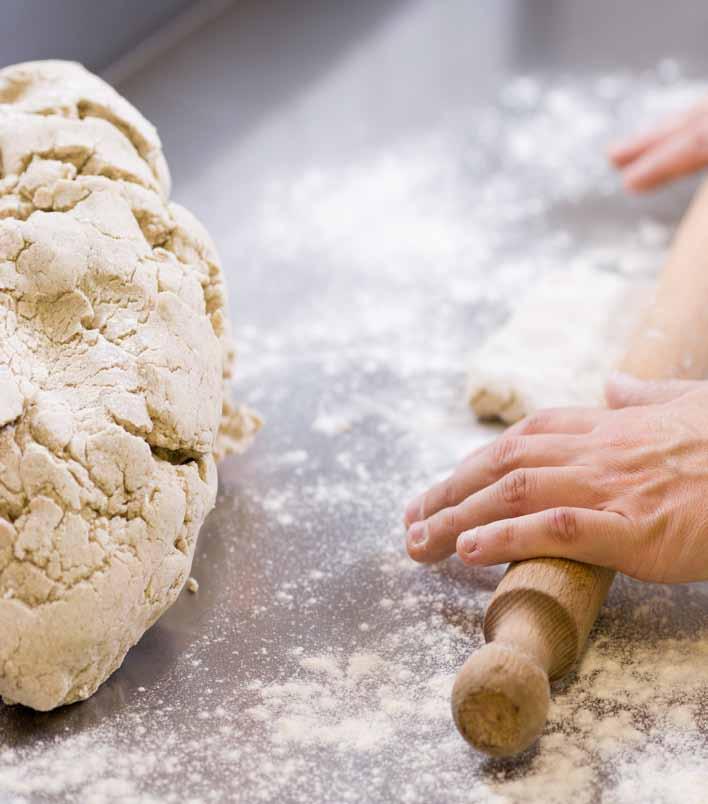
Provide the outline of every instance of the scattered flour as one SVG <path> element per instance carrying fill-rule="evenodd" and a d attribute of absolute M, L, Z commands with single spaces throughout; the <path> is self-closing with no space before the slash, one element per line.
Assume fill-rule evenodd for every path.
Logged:
<path fill-rule="evenodd" d="M 317 416 L 312 425 L 313 430 L 329 436 L 334 436 L 351 430 L 352 426 L 352 422 L 350 418 L 341 414 L 330 414 L 322 413 Z"/>
<path fill-rule="evenodd" d="M 455 562 L 420 568 L 403 555 L 400 510 L 406 497 L 448 471 L 459 458 L 494 432 L 474 425 L 464 407 L 464 355 L 473 342 L 504 320 L 510 290 L 568 262 L 641 276 L 654 270 L 681 208 L 673 197 L 669 212 L 658 200 L 630 210 L 601 154 L 610 135 L 684 106 L 706 87 L 676 80 L 676 66 L 668 61 L 647 76 L 611 75 L 550 85 L 525 75 L 507 85 L 497 105 L 470 111 L 443 131 L 359 159 L 273 177 L 225 248 L 227 261 L 248 269 L 254 256 L 277 267 L 288 294 L 292 261 L 309 266 L 319 292 L 276 319 L 250 321 L 240 329 L 242 389 L 266 414 L 269 445 L 246 456 L 237 473 L 225 472 L 219 502 L 202 537 L 197 573 L 209 581 L 204 594 L 188 600 L 188 629 L 167 617 L 132 653 L 126 667 L 89 702 L 38 721 L 15 709 L 0 710 L 0 800 L 9 804 L 242 802 L 449 804 L 704 802 L 708 785 L 708 586 L 664 588 L 618 579 L 578 672 L 555 689 L 549 724 L 539 744 L 516 760 L 488 761 L 469 750 L 453 729 L 448 696 L 456 670 L 481 641 L 482 616 L 502 570 L 468 570 Z M 290 430 L 278 429 L 287 409 Z"/>

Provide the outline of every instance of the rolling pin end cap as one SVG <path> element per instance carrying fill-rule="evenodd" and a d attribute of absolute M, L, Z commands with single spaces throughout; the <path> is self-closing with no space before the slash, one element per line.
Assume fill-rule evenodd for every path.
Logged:
<path fill-rule="evenodd" d="M 550 699 L 548 675 L 532 657 L 509 646 L 492 642 L 487 644 L 469 658 L 458 675 L 452 693 L 452 713 L 458 729 L 464 738 L 478 750 L 495 757 L 511 756 L 529 748 L 545 727 Z"/>

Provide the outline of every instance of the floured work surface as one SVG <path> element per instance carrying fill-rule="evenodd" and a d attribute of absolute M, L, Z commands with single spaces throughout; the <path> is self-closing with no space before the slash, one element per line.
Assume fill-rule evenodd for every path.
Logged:
<path fill-rule="evenodd" d="M 506 52 L 492 25 L 462 27 L 456 5 L 404 4 L 381 26 L 358 30 L 360 49 L 337 48 L 337 56 L 299 74 L 298 93 L 282 92 L 244 134 L 237 129 L 243 105 L 205 106 L 206 86 L 219 97 L 234 97 L 240 77 L 240 15 L 228 16 L 185 50 L 120 89 L 159 125 L 175 175 L 175 195 L 208 222 L 223 256 L 238 322 L 240 391 L 268 422 L 250 454 L 223 467 L 219 501 L 200 538 L 194 569 L 200 590 L 183 597 L 129 656 L 122 669 L 88 702 L 47 715 L 1 709 L 0 799 L 34 802 L 125 801 L 436 802 L 590 802 L 702 801 L 706 794 L 707 585 L 668 588 L 617 581 L 579 673 L 556 692 L 549 726 L 537 750 L 512 762 L 490 762 L 474 754 L 458 737 L 449 714 L 449 692 L 455 671 L 480 642 L 482 615 L 503 569 L 467 570 L 454 560 L 435 568 L 416 566 L 403 555 L 401 504 L 497 430 L 476 424 L 463 399 L 469 350 L 507 318 L 516 290 L 571 262 L 612 271 L 620 254 L 623 273 L 651 273 L 689 195 L 687 187 L 636 203 L 622 197 L 602 158 L 609 134 L 683 105 L 703 87 L 679 85 L 670 62 L 645 75 L 599 75 L 550 85 L 527 77 L 503 84 L 493 105 L 471 105 L 470 73 L 465 74 L 459 116 L 444 116 L 416 83 L 416 102 L 426 109 L 424 128 L 380 132 L 392 109 L 370 109 L 373 64 L 399 70 L 415 42 L 431 47 L 430 31 L 464 30 L 467 49 L 490 38 L 496 54 Z M 195 120 L 210 110 L 220 125 L 198 126 Z M 290 20 L 286 39 L 297 42 L 298 20 Z M 263 48 L 262 71 L 272 60 L 273 49 Z"/>

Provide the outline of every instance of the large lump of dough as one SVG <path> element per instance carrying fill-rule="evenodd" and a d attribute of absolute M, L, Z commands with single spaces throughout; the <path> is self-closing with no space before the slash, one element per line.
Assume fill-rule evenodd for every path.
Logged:
<path fill-rule="evenodd" d="M 120 665 L 127 651 L 174 601 L 188 576 L 198 532 L 216 497 L 215 455 L 220 427 L 232 449 L 245 445 L 259 424 L 247 411 L 232 409 L 223 399 L 232 356 L 223 279 L 215 250 L 206 232 L 186 210 L 169 201 L 169 175 L 155 129 L 110 87 L 75 63 L 37 61 L 0 70 L 0 696 L 44 711 L 89 696 Z"/>

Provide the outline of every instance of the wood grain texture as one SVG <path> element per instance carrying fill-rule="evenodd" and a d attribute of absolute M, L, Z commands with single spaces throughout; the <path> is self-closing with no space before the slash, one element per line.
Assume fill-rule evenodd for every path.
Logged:
<path fill-rule="evenodd" d="M 462 735 L 477 749 L 493 756 L 509 756 L 525 749 L 539 736 L 545 725 L 550 698 L 548 682 L 563 677 L 580 658 L 590 631 L 615 576 L 611 570 L 562 559 L 540 558 L 511 564 L 488 606 L 484 624 L 485 646 L 468 659 L 456 678 L 452 696 L 453 717 Z M 708 184 L 703 185 L 680 226 L 658 283 L 654 300 L 632 338 L 620 368 L 642 379 L 703 378 L 708 374 Z"/>

